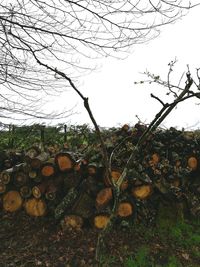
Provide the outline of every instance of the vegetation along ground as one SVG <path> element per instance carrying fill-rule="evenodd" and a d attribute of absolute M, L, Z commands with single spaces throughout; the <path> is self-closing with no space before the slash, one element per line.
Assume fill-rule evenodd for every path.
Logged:
<path fill-rule="evenodd" d="M 171 189 L 175 188 L 170 186 L 171 180 L 167 180 L 169 170 L 174 176 L 174 169 L 170 165 L 175 163 L 171 162 L 166 176 L 165 184 L 159 184 L 150 165 L 146 167 L 151 179 L 154 186 L 154 192 L 147 201 L 134 199 L 136 206 L 136 214 L 126 220 L 120 219 L 120 223 L 116 221 L 111 229 L 105 236 L 105 245 L 102 249 L 99 262 L 95 260 L 97 240 L 100 230 L 96 228 L 86 219 L 83 226 L 78 228 L 63 227 L 59 220 L 55 220 L 54 216 L 50 211 L 46 216 L 36 217 L 28 215 L 23 208 L 12 213 L 2 209 L 3 203 L 3 197 L 0 198 L 0 267 L 32 267 L 36 266 L 47 267 L 119 267 L 182 267 L 200 267 L 200 223 L 198 210 L 199 204 L 188 201 L 189 208 L 185 207 L 182 198 L 176 198 L 176 194 Z M 189 134 L 175 129 L 170 129 L 166 131 L 159 130 L 152 138 L 142 151 L 148 156 L 154 151 L 156 147 L 161 159 L 166 160 L 166 154 L 169 159 L 177 158 L 177 153 L 174 157 L 174 149 L 180 149 L 183 158 L 183 147 L 186 155 L 190 155 L 191 148 L 194 156 L 199 160 L 199 133 L 195 132 L 195 148 L 193 144 L 194 133 L 192 133 L 192 140 Z M 99 159 L 99 147 L 94 133 L 86 127 L 70 129 L 64 139 L 63 132 L 59 134 L 50 129 L 54 139 L 48 138 L 46 129 L 45 141 L 48 148 L 52 141 L 56 142 L 55 136 L 59 137 L 58 144 L 66 140 L 70 149 L 80 155 L 87 153 L 89 161 L 96 159 L 97 163 Z M 110 129 L 103 133 L 108 151 L 114 141 L 118 144 L 121 139 L 127 141 L 131 139 L 134 144 L 138 132 L 135 127 L 122 129 Z M 199 190 L 195 191 L 199 182 L 198 176 L 199 168 L 191 173 L 193 179 L 183 179 L 185 169 L 189 170 L 185 159 L 180 158 L 182 169 L 178 185 L 179 191 L 185 194 L 193 192 L 199 197 Z M 126 159 L 126 154 L 131 145 L 129 141 L 126 149 L 118 152 L 119 156 L 115 164 L 122 164 L 121 159 Z M 8 149 L 8 144 L 13 144 L 12 138 L 8 138 L 8 133 L 2 132 L 7 139 L 2 139 L 2 149 Z M 29 144 L 22 144 L 15 134 L 13 137 L 14 145 L 26 150 Z M 155 172 L 163 171 L 162 164 L 155 168 Z M 32 143 L 42 141 L 34 137 Z M 139 182 L 130 180 L 129 187 L 133 187 L 132 183 Z M 187 140 L 188 148 L 181 145 Z M 130 189 L 127 191 L 128 200 L 130 197 Z M 139 167 L 140 156 L 136 162 Z M 170 137 L 170 146 L 166 137 Z M 33 132 L 29 131 L 29 139 Z M 152 144 L 151 150 L 147 149 Z M 146 208 L 142 204 L 148 204 Z M 187 178 L 189 173 L 185 172 Z M 102 182 L 101 186 L 105 188 Z"/>
<path fill-rule="evenodd" d="M 196 221 L 186 222 L 178 222 L 169 228 L 167 222 L 158 227 L 154 226 L 149 227 L 144 225 L 134 225 L 130 228 L 116 228 L 105 238 L 107 239 L 105 251 L 102 255 L 99 265 L 95 262 L 95 249 L 98 232 L 97 230 L 85 228 L 79 231 L 63 230 L 50 218 L 31 218 L 22 211 L 14 214 L 1 214 L 0 227 L 0 267 L 17 267 L 40 266 L 45 267 L 96 266 L 109 267 L 113 266 L 134 267 L 151 267 L 155 266 L 159 267 L 163 266 L 170 267 L 186 266 L 196 267 L 200 266 L 200 223 Z"/>

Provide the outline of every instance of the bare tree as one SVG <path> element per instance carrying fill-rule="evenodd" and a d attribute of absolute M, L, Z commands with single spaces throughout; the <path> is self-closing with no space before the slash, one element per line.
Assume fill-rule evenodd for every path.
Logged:
<path fill-rule="evenodd" d="M 7 117 L 18 118 L 17 114 L 33 115 L 39 118 L 45 118 L 45 111 L 40 110 L 42 101 L 48 101 L 48 96 L 58 94 L 63 90 L 66 90 L 66 83 L 62 78 L 55 70 L 58 69 L 75 82 L 77 77 L 95 67 L 95 62 L 91 60 L 104 56 L 115 55 L 119 51 L 127 53 L 132 45 L 139 44 L 154 38 L 159 34 L 161 26 L 172 23 L 188 12 L 186 11 L 194 6 L 188 1 L 124 1 L 120 0 L 108 1 L 88 1 L 84 0 L 78 1 L 69 1 L 65 0 L 55 1 L 30 0 L 18 1 L 1 0 L 0 5 L 0 76 L 1 90 L 0 94 L 1 100 L 1 118 Z M 43 68 L 46 64 L 51 68 Z M 65 113 L 58 115 L 65 116 Z M 52 118 L 56 116 L 53 113 Z"/>

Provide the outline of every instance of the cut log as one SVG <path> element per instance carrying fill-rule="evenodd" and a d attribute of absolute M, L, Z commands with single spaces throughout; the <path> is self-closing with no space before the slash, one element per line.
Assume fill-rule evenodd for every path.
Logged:
<path fill-rule="evenodd" d="M 188 158 L 187 162 L 187 166 L 193 170 L 191 171 L 195 171 L 197 169 L 198 165 L 198 161 L 196 157 L 194 156 L 192 156 Z"/>
<path fill-rule="evenodd" d="M 27 174 L 22 171 L 16 171 L 18 172 L 14 173 L 13 181 L 15 185 L 15 186 L 19 187 L 25 185 L 27 183 L 28 179 L 28 178 Z"/>
<path fill-rule="evenodd" d="M 25 185 L 26 186 L 22 186 L 19 191 L 20 193 L 23 198 L 28 198 L 32 195 L 32 191 L 30 187 Z"/>
<path fill-rule="evenodd" d="M 49 181 L 48 184 L 46 191 L 45 196 L 47 200 L 54 200 L 56 198 L 56 194 L 59 188 L 57 184 L 57 187 L 56 185 L 53 181 Z"/>
<path fill-rule="evenodd" d="M 2 194 L 6 192 L 6 185 L 4 183 L 0 182 L 0 194 Z"/>
<path fill-rule="evenodd" d="M 124 201 L 120 203 L 119 203 L 117 211 L 117 215 L 122 218 L 127 218 L 133 215 L 134 211 L 134 207 L 132 203 L 127 201 L 128 202 L 124 202 Z"/>
<path fill-rule="evenodd" d="M 94 215 L 93 222 L 94 227 L 100 230 L 105 228 L 110 220 L 110 215 L 105 213 L 105 214 L 104 213 L 100 214 L 99 214 L 95 216 Z"/>
<path fill-rule="evenodd" d="M 55 198 L 57 197 L 59 192 L 61 191 L 61 187 L 63 186 L 63 177 L 61 176 L 59 176 L 53 179 L 54 180 L 50 180 L 49 179 L 48 184 L 45 195 L 46 199 L 51 200 L 57 199 Z"/>
<path fill-rule="evenodd" d="M 100 191 L 97 195 L 96 200 L 96 208 L 99 209 L 106 207 L 110 201 L 113 197 L 112 190 L 109 186 L 108 188 L 105 188 Z"/>
<path fill-rule="evenodd" d="M 73 229 L 76 230 L 80 230 L 82 227 L 84 223 L 84 221 L 82 217 L 77 215 L 71 214 L 73 215 L 69 214 L 71 215 L 66 215 L 62 221 L 61 222 L 61 226 L 63 230 L 69 230 Z"/>
<path fill-rule="evenodd" d="M 31 161 L 29 163 L 32 168 L 37 170 L 40 169 L 41 166 L 43 162 L 47 161 L 49 158 L 49 154 L 45 152 L 44 152 L 40 154 L 36 157 L 29 160 Z"/>
<path fill-rule="evenodd" d="M 52 201 L 56 199 L 56 191 L 49 191 L 45 193 L 45 198 L 48 200 Z"/>
<path fill-rule="evenodd" d="M 30 179 L 34 179 L 38 176 L 38 172 L 35 170 L 30 170 L 28 173 L 28 175 Z"/>
<path fill-rule="evenodd" d="M 53 176 L 54 174 L 55 176 L 55 168 L 54 164 L 50 162 L 47 162 L 43 164 L 42 165 L 40 169 L 40 172 L 43 177 L 47 177 L 48 178 Z"/>
<path fill-rule="evenodd" d="M 28 199 L 25 203 L 24 207 L 27 214 L 31 216 L 38 217 L 46 215 L 47 210 L 47 206 L 44 200 L 42 199 L 30 198 L 32 199 Z"/>
<path fill-rule="evenodd" d="M 26 151 L 25 156 L 25 160 L 26 162 L 30 162 L 30 159 L 32 159 L 38 156 L 41 152 L 41 149 L 40 151 L 39 147 L 34 146 L 32 147 L 31 147 Z"/>
<path fill-rule="evenodd" d="M 120 170 L 114 169 L 111 172 L 111 176 L 114 182 L 117 182 L 121 175 L 122 174 Z M 120 187 L 121 190 L 123 191 L 127 189 L 128 187 L 128 181 L 126 178 L 122 183 Z M 106 186 L 110 187 L 112 185 L 110 180 L 109 180 L 107 176 L 104 177 L 104 182 Z"/>
<path fill-rule="evenodd" d="M 70 171 L 74 168 L 75 162 L 75 161 L 71 155 L 72 154 L 70 154 L 66 152 L 61 152 L 56 155 L 55 160 L 56 165 L 61 172 L 66 172 Z"/>
<path fill-rule="evenodd" d="M 34 186 L 32 189 L 32 193 L 35 198 L 38 199 L 42 197 L 42 195 L 44 195 L 47 189 L 48 185 L 48 181 L 43 181 L 43 182 L 39 184 Z"/>
<path fill-rule="evenodd" d="M 28 168 L 28 167 L 25 163 L 21 163 L 21 164 L 14 165 L 13 167 L 5 170 L 1 172 L 0 179 L 0 181 L 5 184 L 11 183 L 10 182 L 17 172 L 22 172 L 26 173 Z"/>
<path fill-rule="evenodd" d="M 32 170 L 34 169 L 30 170 L 28 173 L 28 176 L 31 180 L 32 182 L 37 183 L 41 183 L 42 182 L 42 178 L 41 175 L 40 175 L 38 170 Z"/>
<path fill-rule="evenodd" d="M 5 185 L 10 183 L 12 174 L 13 174 L 13 170 L 11 169 L 10 169 L 3 171 L 1 174 L 0 179 L 1 183 L 5 184 Z"/>
<path fill-rule="evenodd" d="M 150 197 L 151 193 L 152 195 L 152 185 L 148 184 L 144 185 L 138 186 L 132 188 L 132 195 L 136 198 L 142 200 L 147 198 Z"/>
<path fill-rule="evenodd" d="M 21 196 L 19 192 L 17 191 L 8 191 L 3 197 L 3 209 L 6 211 L 10 212 L 14 212 L 20 209 L 22 206 L 23 201 Z"/>
<path fill-rule="evenodd" d="M 157 166 L 160 161 L 160 157 L 158 153 L 153 153 L 151 156 L 151 161 L 150 159 L 149 164 L 152 168 L 153 167 Z"/>

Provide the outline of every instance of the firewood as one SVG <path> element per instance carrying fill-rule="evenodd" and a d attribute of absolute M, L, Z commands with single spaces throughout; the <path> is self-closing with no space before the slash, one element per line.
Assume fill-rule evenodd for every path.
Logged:
<path fill-rule="evenodd" d="M 110 201 L 113 197 L 112 190 L 109 186 L 108 188 L 105 188 L 98 192 L 100 193 L 97 194 L 96 201 L 96 208 L 98 209 L 106 207 Z"/>
<path fill-rule="evenodd" d="M 122 173 L 121 171 L 117 169 L 113 169 L 112 171 L 111 169 L 111 176 L 114 182 L 117 182 L 120 177 Z M 128 187 L 128 181 L 126 178 L 122 183 L 120 187 L 121 190 L 123 191 L 127 189 Z M 111 182 L 106 175 L 104 178 L 104 181 L 105 185 L 109 187 L 110 185 L 111 187 Z"/>
<path fill-rule="evenodd" d="M 42 153 L 37 156 L 38 157 L 31 158 L 29 163 L 32 168 L 37 170 L 38 168 L 39 170 L 43 162 L 47 161 L 49 158 L 49 154 L 45 152 L 42 152 Z"/>
<path fill-rule="evenodd" d="M 73 170 L 69 173 L 64 173 L 62 174 L 64 183 L 64 188 L 65 190 L 69 190 L 69 189 L 77 186 L 80 182 L 82 178 L 82 176 L 80 172 L 77 172 Z"/>
<path fill-rule="evenodd" d="M 125 202 L 124 200 L 123 202 L 119 203 L 117 211 L 117 215 L 122 218 L 126 218 L 132 216 L 134 212 L 134 207 L 132 203 L 128 201 Z"/>
<path fill-rule="evenodd" d="M 35 198 L 40 198 L 44 195 L 48 200 L 54 200 L 56 197 L 57 193 L 62 185 L 63 185 L 63 177 L 61 176 L 57 177 L 56 177 L 52 180 L 45 180 L 42 182 L 32 187 L 32 193 Z"/>
<path fill-rule="evenodd" d="M 25 158 L 24 156 L 26 162 L 30 162 L 30 159 L 32 159 L 38 156 L 41 152 L 41 149 L 40 151 L 39 147 L 34 146 L 32 147 L 31 147 L 26 151 L 25 156 Z"/>
<path fill-rule="evenodd" d="M 36 179 L 37 175 L 38 177 L 38 172 L 35 170 L 30 170 L 28 173 L 29 178 L 32 179 Z"/>
<path fill-rule="evenodd" d="M 81 229 L 84 223 L 84 219 L 80 216 L 72 214 L 69 214 L 68 216 L 67 214 L 61 222 L 61 226 L 63 230 L 71 230 L 69 229 L 79 230 Z"/>
<path fill-rule="evenodd" d="M 33 170 L 33 169 L 29 171 L 28 174 L 29 179 L 30 177 L 31 182 L 36 183 L 41 183 L 42 181 L 42 177 L 39 172 L 39 170 Z"/>
<path fill-rule="evenodd" d="M 17 191 L 8 191 L 3 197 L 3 209 L 6 211 L 10 212 L 14 212 L 20 209 L 22 206 L 23 201 L 21 196 L 19 192 Z"/>
<path fill-rule="evenodd" d="M 32 189 L 32 193 L 35 198 L 38 199 L 42 197 L 42 195 L 44 195 L 47 189 L 48 185 L 48 181 L 43 181 L 43 182 L 39 184 L 34 186 Z"/>
<path fill-rule="evenodd" d="M 26 186 L 22 186 L 19 191 L 21 196 L 24 198 L 29 198 L 31 196 L 32 192 L 31 188 L 29 186 L 25 185 Z"/>
<path fill-rule="evenodd" d="M 102 213 L 100 214 L 99 214 L 95 216 L 94 216 L 93 220 L 93 224 L 95 228 L 100 230 L 106 227 L 107 225 L 110 220 L 110 215 L 106 213 Z"/>
<path fill-rule="evenodd" d="M 56 197 L 56 193 L 57 193 L 59 188 L 53 180 L 49 181 L 48 180 L 48 184 L 45 194 L 46 199 L 50 200 L 54 200 Z"/>
<path fill-rule="evenodd" d="M 0 179 L 1 183 L 5 184 L 5 185 L 10 183 L 11 179 L 11 176 L 13 172 L 11 170 L 13 169 L 9 169 L 4 171 L 3 171 L 0 176 Z"/>
<path fill-rule="evenodd" d="M 143 185 L 137 186 L 132 188 L 132 194 L 135 198 L 140 199 L 142 200 L 147 198 L 150 197 L 151 193 L 152 195 L 152 185 L 148 184 Z"/>
<path fill-rule="evenodd" d="M 43 163 L 40 169 L 40 172 L 43 177 L 48 177 L 48 178 L 53 176 L 55 173 L 55 168 L 54 164 L 50 162 L 45 162 L 47 163 Z"/>
<path fill-rule="evenodd" d="M 44 200 L 42 199 L 32 198 L 25 201 L 25 203 L 24 207 L 27 214 L 31 216 L 38 217 L 46 215 L 47 211 L 47 206 Z"/>
<path fill-rule="evenodd" d="M 0 177 L 0 181 L 5 184 L 9 184 L 12 179 L 16 174 L 18 172 L 22 172 L 26 173 L 28 168 L 28 167 L 25 163 L 21 163 L 21 164 L 14 165 L 13 167 L 2 171 Z"/>
<path fill-rule="evenodd" d="M 71 155 L 72 154 L 70 154 L 66 152 L 61 152 L 56 155 L 55 160 L 56 165 L 61 172 L 67 172 L 73 169 L 75 164 L 75 161 Z"/>
<path fill-rule="evenodd" d="M 6 192 L 6 184 L 5 184 L 1 182 L 0 183 L 0 194 L 2 194 Z"/>
<path fill-rule="evenodd" d="M 71 209 L 73 213 L 80 216 L 85 219 L 87 219 L 92 216 L 92 215 L 94 211 L 95 201 L 92 196 L 91 196 L 86 192 L 83 189 L 83 191 L 78 194 L 80 194 L 79 196 L 74 203 Z"/>
<path fill-rule="evenodd" d="M 13 182 L 15 185 L 15 186 L 19 187 L 25 185 L 27 183 L 28 179 L 28 175 L 22 171 L 16 171 L 18 172 L 14 173 Z"/>
<path fill-rule="evenodd" d="M 192 156 L 188 158 L 187 163 L 188 167 L 192 169 L 192 171 L 195 171 L 197 169 L 198 165 L 198 159 L 194 156 Z"/>
<path fill-rule="evenodd" d="M 153 153 L 151 156 L 151 160 L 149 161 L 149 165 L 153 167 L 157 165 L 159 162 L 160 161 L 160 157 L 158 153 Z"/>

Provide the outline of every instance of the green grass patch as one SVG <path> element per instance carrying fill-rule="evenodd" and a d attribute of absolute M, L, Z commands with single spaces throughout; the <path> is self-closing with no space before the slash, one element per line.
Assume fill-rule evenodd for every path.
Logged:
<path fill-rule="evenodd" d="M 149 252 L 150 252 L 148 248 L 149 247 L 142 246 L 142 248 L 141 246 L 135 255 L 130 257 L 125 260 L 124 267 L 143 267 L 147 266 L 151 267 L 151 266 L 153 267 L 153 265 L 149 265 L 149 259 L 150 257 Z"/>

